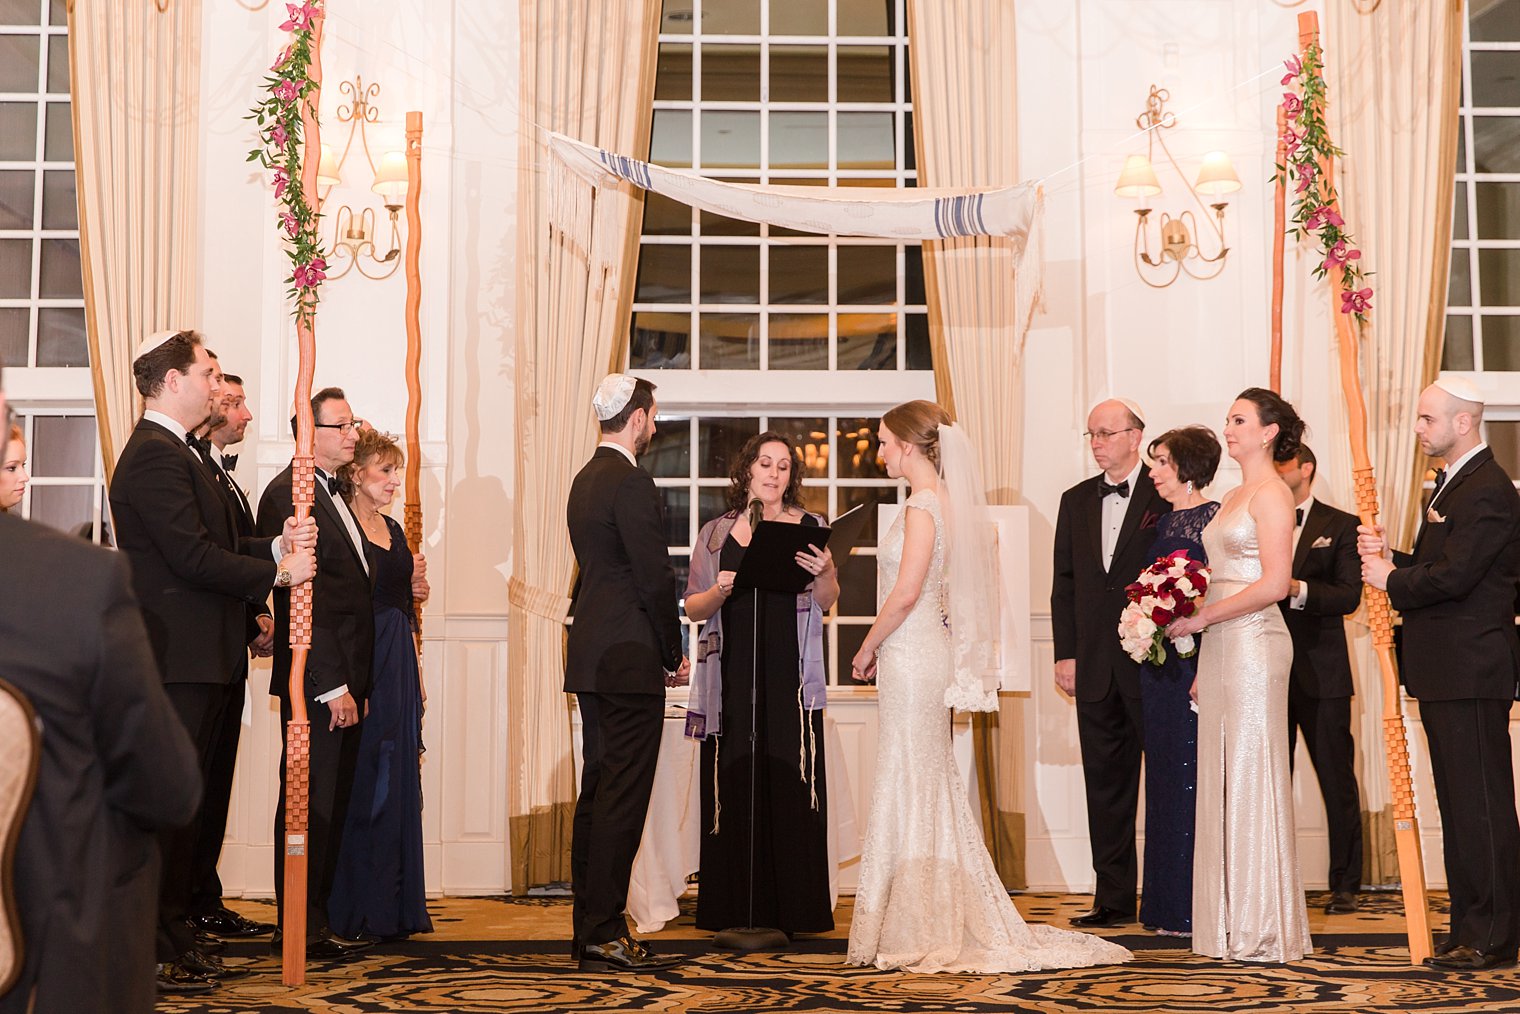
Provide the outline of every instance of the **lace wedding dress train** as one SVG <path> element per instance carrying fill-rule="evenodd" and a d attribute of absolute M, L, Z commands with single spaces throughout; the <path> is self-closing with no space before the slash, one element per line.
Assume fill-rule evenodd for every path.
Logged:
<path fill-rule="evenodd" d="M 879 746 L 875 783 L 848 948 L 848 963 L 919 972 L 1013 972 L 1119 963 L 1132 958 L 1127 949 L 1086 933 L 1025 923 L 1011 901 L 991 861 L 952 754 L 950 713 L 944 701 L 953 666 L 951 641 L 945 607 L 945 543 L 941 506 L 933 490 L 914 493 L 880 544 L 878 559 L 884 589 L 892 587 L 901 563 L 905 516 L 909 509 L 922 509 L 934 517 L 936 534 L 932 563 L 921 594 L 908 618 L 881 646 L 878 659 Z"/>

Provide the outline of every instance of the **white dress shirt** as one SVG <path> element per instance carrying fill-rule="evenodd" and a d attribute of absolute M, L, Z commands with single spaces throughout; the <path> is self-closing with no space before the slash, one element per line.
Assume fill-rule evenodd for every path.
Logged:
<path fill-rule="evenodd" d="M 1302 520 L 1297 523 L 1294 530 L 1292 540 L 1292 559 L 1296 559 L 1298 546 L 1303 530 L 1303 522 L 1307 521 L 1310 512 L 1315 502 L 1314 498 L 1311 494 L 1295 507 L 1302 512 Z M 1299 579 L 1299 592 L 1289 598 L 1289 607 L 1298 610 L 1303 610 L 1306 606 L 1308 595 L 1308 583 Z"/>
<path fill-rule="evenodd" d="M 1433 497 L 1429 506 L 1433 507 L 1440 497 L 1449 486 L 1450 482 L 1465 466 L 1470 460 L 1487 447 L 1486 443 L 1480 442 L 1459 458 L 1447 464 L 1445 471 L 1445 481 L 1440 489 Z"/>
<path fill-rule="evenodd" d="M 621 444 L 611 441 L 603 440 L 598 443 L 597 448 L 599 449 L 604 447 L 615 449 L 627 459 L 631 465 L 638 467 L 634 454 Z"/>
<path fill-rule="evenodd" d="M 1127 510 L 1136 491 L 1136 485 L 1141 468 L 1141 464 L 1138 460 L 1126 480 L 1129 485 L 1129 497 L 1122 497 L 1117 493 L 1110 493 L 1102 498 L 1102 543 L 1103 559 L 1105 571 L 1110 569 L 1120 533 Z M 1105 475 L 1103 481 L 1108 481 Z"/>

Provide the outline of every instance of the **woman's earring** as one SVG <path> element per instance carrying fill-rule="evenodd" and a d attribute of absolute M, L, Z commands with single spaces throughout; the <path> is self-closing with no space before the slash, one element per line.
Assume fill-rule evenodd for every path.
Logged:
<path fill-rule="evenodd" d="M 1267 447 L 1270 442 L 1267 438 L 1262 441 L 1261 447 L 1264 449 Z"/>
<path fill-rule="evenodd" d="M 1192 495 L 1194 491 L 1194 484 L 1190 479 L 1186 484 L 1186 491 L 1188 495 Z"/>

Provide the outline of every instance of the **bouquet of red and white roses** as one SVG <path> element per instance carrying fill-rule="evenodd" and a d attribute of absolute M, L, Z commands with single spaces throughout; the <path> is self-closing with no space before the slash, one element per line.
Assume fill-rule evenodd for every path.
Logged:
<path fill-rule="evenodd" d="M 1210 571 L 1206 565 L 1189 557 L 1186 550 L 1178 550 L 1159 559 L 1139 575 L 1136 581 L 1125 588 L 1129 603 L 1121 615 L 1118 631 L 1123 647 L 1132 659 L 1160 665 L 1166 660 L 1165 629 L 1173 620 L 1193 615 L 1208 586 Z M 1190 657 L 1197 652 L 1197 640 L 1190 634 L 1174 640 L 1173 644 L 1180 657 Z"/>

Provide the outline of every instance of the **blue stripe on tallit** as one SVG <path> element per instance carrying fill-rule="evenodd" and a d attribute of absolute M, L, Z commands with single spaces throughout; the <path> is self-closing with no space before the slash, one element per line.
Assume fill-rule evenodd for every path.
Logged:
<path fill-rule="evenodd" d="M 633 183 L 647 191 L 653 188 L 652 178 L 647 163 L 601 149 L 597 149 L 602 165 L 615 176 Z"/>

